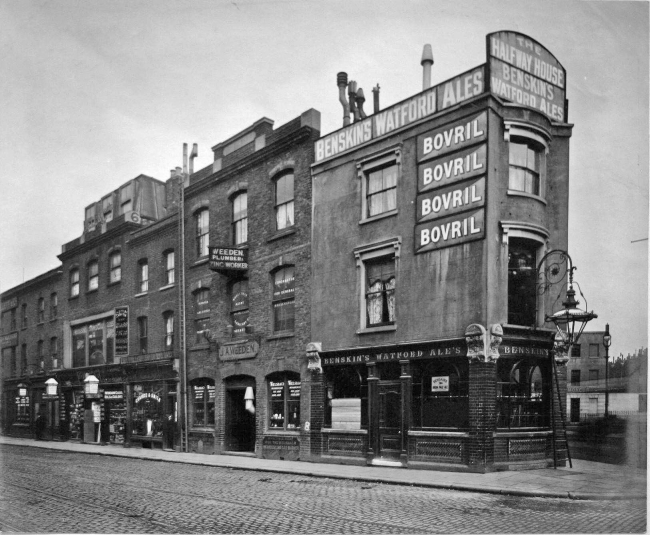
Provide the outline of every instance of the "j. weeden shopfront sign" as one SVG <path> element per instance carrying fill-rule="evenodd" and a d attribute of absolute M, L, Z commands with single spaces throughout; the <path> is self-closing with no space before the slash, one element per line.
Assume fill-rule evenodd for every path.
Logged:
<path fill-rule="evenodd" d="M 321 365 L 326 366 L 350 365 L 407 360 L 413 360 L 433 358 L 456 357 L 467 357 L 467 345 L 464 339 L 386 347 L 371 347 L 332 351 L 321 351 Z M 532 342 L 524 345 L 507 342 L 499 346 L 500 357 L 513 357 L 517 358 L 530 357 L 550 357 L 550 349 L 539 342 Z"/>

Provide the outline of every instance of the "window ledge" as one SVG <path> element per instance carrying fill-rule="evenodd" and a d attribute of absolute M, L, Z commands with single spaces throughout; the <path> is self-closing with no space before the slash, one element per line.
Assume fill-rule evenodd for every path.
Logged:
<path fill-rule="evenodd" d="M 295 226 L 291 226 L 291 227 L 280 230 L 277 231 L 267 239 L 267 243 L 275 241 L 288 236 L 296 234 L 296 230 Z"/>
<path fill-rule="evenodd" d="M 201 426 L 197 426 L 196 427 L 192 427 L 188 430 L 191 432 L 204 433 L 214 433 L 216 428 L 212 427 Z"/>
<path fill-rule="evenodd" d="M 196 260 L 190 267 L 194 267 L 206 264 L 209 260 L 209 258 L 207 255 Z"/>
<path fill-rule="evenodd" d="M 431 430 L 420 430 L 408 429 L 408 436 L 435 436 L 442 437 L 440 436 L 449 437 L 468 437 L 470 436 L 469 432 L 465 431 L 447 431 L 439 430 L 441 431 Z"/>
<path fill-rule="evenodd" d="M 396 331 L 397 329 L 396 325 L 385 325 L 387 326 L 368 327 L 357 330 L 356 334 L 362 335 L 363 334 L 370 334 L 380 332 L 385 332 Z"/>
<path fill-rule="evenodd" d="M 291 436 L 295 436 L 300 434 L 301 428 L 297 427 L 293 429 L 275 428 L 269 427 L 264 434 L 282 435 Z"/>
<path fill-rule="evenodd" d="M 530 437 L 541 436 L 547 436 L 552 434 L 552 430 L 545 428 L 523 428 L 519 431 L 511 429 L 504 428 L 502 429 L 497 429 L 497 431 L 493 433 L 493 437 L 505 437 L 505 438 L 526 436 Z"/>
<path fill-rule="evenodd" d="M 538 195 L 532 194 L 526 192 L 515 190 L 508 189 L 506 194 L 513 196 L 518 196 L 530 198 L 538 201 L 544 204 L 545 205 L 547 205 L 547 201 L 542 197 Z"/>
<path fill-rule="evenodd" d="M 365 218 L 359 221 L 360 226 L 361 225 L 374 222 L 375 221 L 390 217 L 397 215 L 398 211 L 397 209 L 389 211 L 374 216 Z"/>
<path fill-rule="evenodd" d="M 335 433 L 363 435 L 367 435 L 368 433 L 367 429 L 359 429 L 327 428 L 322 428 L 320 433 Z"/>
<path fill-rule="evenodd" d="M 175 287 L 175 283 L 171 283 L 173 284 L 170 284 L 160 287 L 158 291 L 164 291 L 172 288 Z"/>
<path fill-rule="evenodd" d="M 291 331 L 284 331 L 286 332 L 281 332 L 271 335 L 266 338 L 266 340 L 273 340 L 287 338 L 293 337 L 295 336 L 295 332 Z"/>
<path fill-rule="evenodd" d="M 48 321 L 51 323 L 57 321 L 58 317 L 53 317 L 55 318 L 52 318 Z"/>
<path fill-rule="evenodd" d="M 143 292 L 139 293 L 138 293 L 133 296 L 136 298 L 142 297 L 148 295 L 148 291 Z"/>
<path fill-rule="evenodd" d="M 209 343 L 205 343 L 201 342 L 203 343 L 197 343 L 193 345 L 188 349 L 191 351 L 197 351 L 202 350 L 209 349 L 210 345 Z"/>
<path fill-rule="evenodd" d="M 37 326 L 41 326 L 44 325 L 45 322 L 43 321 L 39 321 L 37 324 Z"/>
<path fill-rule="evenodd" d="M 76 296 L 72 296 L 68 297 L 68 301 L 70 301 L 75 300 L 79 298 L 79 295 L 74 295 Z"/>
<path fill-rule="evenodd" d="M 86 293 L 86 295 L 94 293 L 97 293 L 98 291 L 98 289 L 91 289 L 93 290 L 88 290 L 84 293 Z"/>
<path fill-rule="evenodd" d="M 107 285 L 107 287 L 111 287 L 120 284 L 122 282 L 121 279 L 120 280 L 109 282 Z"/>

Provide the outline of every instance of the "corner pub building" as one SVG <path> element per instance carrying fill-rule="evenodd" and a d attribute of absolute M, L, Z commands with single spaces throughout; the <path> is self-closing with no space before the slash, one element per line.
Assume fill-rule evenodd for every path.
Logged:
<path fill-rule="evenodd" d="M 5 434 L 27 434 L 40 411 L 46 412 L 50 437 L 198 452 L 324 462 L 477 471 L 534 468 L 565 464 L 566 449 L 558 431 L 560 410 L 551 386 L 554 331 L 544 324 L 544 315 L 554 312 L 551 298 L 536 294 L 536 265 L 547 250 L 567 248 L 569 141 L 565 69 L 546 48 L 523 34 L 505 31 L 487 35 L 487 63 L 431 87 L 432 55 L 425 47 L 423 91 L 381 111 L 376 87 L 373 114 L 365 116 L 362 92 L 340 72 L 337 81 L 344 114 L 344 128 L 320 138 L 319 113 L 311 109 L 276 130 L 266 117 L 213 148 L 215 163 L 193 174 L 191 153 L 188 174 L 176 169 L 166 183 L 142 175 L 86 209 L 84 236 L 64 246 L 61 267 L 2 294 L 2 419 Z M 98 394 L 85 396 L 83 383 L 90 373 L 99 380 Z M 559 367 L 561 397 L 566 400 L 566 369 Z M 58 381 L 58 395 L 47 396 L 46 379 Z M 109 206 L 115 219 L 105 217 Z"/>
<path fill-rule="evenodd" d="M 544 315 L 554 312 L 549 296 L 536 296 L 536 268 L 546 251 L 567 248 L 569 143 L 572 127 L 567 121 L 564 68 L 547 49 L 526 35 L 505 31 L 487 35 L 487 63 L 432 87 L 429 74 L 433 60 L 429 47 L 423 51 L 423 92 L 366 118 L 355 105 L 359 95 L 345 73 L 339 73 L 338 81 L 344 114 L 344 127 L 316 141 L 313 170 L 312 335 L 311 357 L 312 439 L 323 461 L 480 472 L 564 465 L 567 448 L 551 425 L 561 425 L 557 399 L 551 400 L 553 330 L 544 324 Z M 566 370 L 559 369 L 561 396 L 566 396 Z M 313 403 L 321 391 L 322 406 Z"/>

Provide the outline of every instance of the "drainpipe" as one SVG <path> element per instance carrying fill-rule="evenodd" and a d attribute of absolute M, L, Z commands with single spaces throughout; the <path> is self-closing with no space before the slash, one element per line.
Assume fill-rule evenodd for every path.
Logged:
<path fill-rule="evenodd" d="M 356 94 L 356 105 L 360 119 L 365 119 L 367 116 L 363 109 L 363 105 L 366 99 L 365 98 L 364 93 L 362 88 L 359 88 Z"/>
<path fill-rule="evenodd" d="M 180 182 L 180 220 L 179 229 L 180 239 L 179 294 L 179 311 L 181 316 L 179 323 L 181 331 L 180 341 L 182 362 L 181 395 L 183 406 L 183 430 L 184 436 L 185 452 L 189 451 L 188 432 L 188 382 L 187 363 L 186 330 L 185 319 L 186 315 L 185 276 L 185 197 L 184 192 L 186 181 L 189 182 L 188 166 L 187 143 L 183 143 L 183 168 Z"/>

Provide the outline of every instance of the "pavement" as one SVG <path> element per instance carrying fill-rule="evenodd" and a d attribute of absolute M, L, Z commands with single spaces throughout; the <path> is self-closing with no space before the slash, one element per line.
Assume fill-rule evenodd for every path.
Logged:
<path fill-rule="evenodd" d="M 214 455 L 168 451 L 135 447 L 127 448 L 115 445 L 82 444 L 77 442 L 39 441 L 31 439 L 0 436 L 0 444 L 97 455 L 131 458 L 255 471 L 352 480 L 384 484 L 403 485 L 507 495 L 586 500 L 626 500 L 647 498 L 647 477 L 646 470 L 617 465 L 573 459 L 573 468 L 564 467 L 530 470 L 495 472 L 483 474 L 425 470 L 412 470 L 401 468 L 370 466 L 359 466 L 297 461 L 272 460 L 240 455 Z"/>

